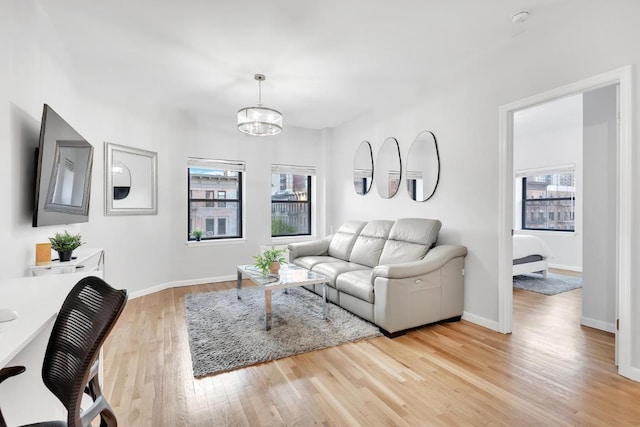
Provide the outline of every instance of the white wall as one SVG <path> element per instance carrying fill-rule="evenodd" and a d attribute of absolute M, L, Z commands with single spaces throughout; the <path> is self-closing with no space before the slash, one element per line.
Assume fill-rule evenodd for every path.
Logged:
<path fill-rule="evenodd" d="M 584 93 L 584 165 L 586 172 L 584 178 L 584 254 L 582 324 L 610 331 L 615 331 L 616 307 L 616 219 L 617 215 L 616 178 L 617 110 L 617 97 L 615 85 Z"/>
<path fill-rule="evenodd" d="M 290 238 L 271 239 L 271 164 L 286 164 L 317 167 L 313 190 L 316 195 L 313 218 L 317 229 L 323 236 L 325 197 L 324 137 L 322 132 L 288 127 L 278 136 L 266 138 L 258 138 L 245 135 L 236 130 L 235 118 L 232 113 L 226 121 L 213 122 L 209 119 L 191 120 L 175 123 L 172 137 L 176 142 L 168 153 L 172 160 L 169 172 L 172 184 L 166 189 L 171 201 L 171 225 L 168 229 L 167 243 L 171 249 L 171 273 L 168 280 L 175 281 L 235 276 L 236 272 L 235 265 L 253 262 L 252 256 L 260 252 L 259 247 L 263 245 L 282 244 L 294 240 Z M 244 194 L 245 205 L 244 238 L 240 241 L 218 242 L 203 242 L 187 245 L 187 157 L 196 157 L 232 160 L 244 160 L 246 164 Z"/>
<path fill-rule="evenodd" d="M 3 115 L 2 132 L 8 134 L 0 162 L 7 185 L 0 186 L 0 199 L 6 203 L 0 214 L 0 235 L 5 243 L 0 250 L 1 265 L 0 278 L 25 276 L 35 259 L 35 243 L 45 241 L 57 231 L 67 230 L 81 233 L 87 247 L 104 247 L 106 251 L 106 265 L 105 276 L 114 286 L 127 288 L 133 291 L 153 286 L 169 277 L 169 252 L 164 231 L 170 227 L 169 198 L 161 194 L 159 198 L 159 214 L 155 216 L 133 217 L 104 217 L 103 141 L 109 141 L 159 152 L 160 186 L 166 189 L 169 185 L 169 175 L 161 172 L 169 170 L 170 159 L 166 154 L 170 142 L 162 122 L 154 119 L 153 112 L 130 111 L 125 105 L 114 106 L 86 96 L 74 85 L 74 67 L 45 15 L 34 1 L 9 2 L 10 11 L 2 11 L 11 17 L 11 23 L 4 34 L 11 38 L 9 49 L 9 91 L 0 94 L 0 104 L 8 106 L 9 111 Z M 48 103 L 83 136 L 94 146 L 94 159 L 89 223 L 31 228 L 34 191 L 34 150 L 37 145 L 43 103 Z"/>
<path fill-rule="evenodd" d="M 562 165 L 575 165 L 576 189 L 575 232 L 534 231 L 521 229 L 522 189 L 522 180 L 518 177 L 514 189 L 514 228 L 518 234 L 529 234 L 538 236 L 545 241 L 553 252 L 554 256 L 549 262 L 549 266 L 582 272 L 582 191 L 583 187 L 582 146 L 582 95 L 580 94 L 529 108 L 515 113 L 513 137 L 514 147 L 514 172 L 525 170 L 550 168 Z"/>
<path fill-rule="evenodd" d="M 12 27 L 2 29 L 4 35 L 13 39 L 7 44 L 11 55 L 2 59 L 10 61 L 9 76 L 11 91 L 0 93 L 0 105 L 10 107 L 2 117 L 0 135 L 8 134 L 8 143 L 0 160 L 0 166 L 11 185 L 0 186 L 0 196 L 10 208 L 0 210 L 0 235 L 6 243 L 0 251 L 3 262 L 0 278 L 29 275 L 28 267 L 35 262 L 35 243 L 45 241 L 57 231 L 68 230 L 82 235 L 87 247 L 104 247 L 106 252 L 105 278 L 116 287 L 127 287 L 135 296 L 171 282 L 230 276 L 235 273 L 235 265 L 251 262 L 260 245 L 285 243 L 291 239 L 270 239 L 270 199 L 271 163 L 299 164 L 316 167 L 314 224 L 317 230 L 324 231 L 325 167 L 324 132 L 287 127 L 280 136 L 268 138 L 251 138 L 236 131 L 235 114 L 224 117 L 188 117 L 154 107 L 144 111 L 132 111 L 124 98 L 118 106 L 88 96 L 74 84 L 74 66 L 46 16 L 34 1 L 11 2 Z M 33 156 L 37 145 L 43 103 L 47 103 L 94 146 L 94 157 L 89 222 L 72 225 L 31 228 L 31 219 L 35 170 Z M 245 195 L 245 242 L 187 247 L 186 160 L 188 156 L 246 160 L 247 164 Z M 104 216 L 104 141 L 158 152 L 158 215 L 130 216 Z"/>
<path fill-rule="evenodd" d="M 489 52 L 483 52 L 440 75 L 431 76 L 438 83 L 428 87 L 416 83 L 415 101 L 400 103 L 392 99 L 387 100 L 388 108 L 370 113 L 334 129 L 332 141 L 333 166 L 328 186 L 336 202 L 328 207 L 328 224 L 335 226 L 349 218 L 393 218 L 411 216 L 438 218 L 443 221 L 441 241 L 465 244 L 470 251 L 466 259 L 465 294 L 465 317 L 497 330 L 498 312 L 498 180 L 512 178 L 498 176 L 498 109 L 502 105 L 629 64 L 640 63 L 640 53 L 632 41 L 640 39 L 640 28 L 633 17 L 640 16 L 640 2 L 620 1 L 613 8 L 610 3 L 596 2 L 567 5 L 555 22 L 541 29 L 531 25 L 524 33 Z M 404 192 L 389 200 L 380 200 L 375 189 L 367 196 L 356 196 L 351 185 L 351 163 L 358 144 L 365 139 L 371 140 L 376 153 L 385 137 L 394 136 L 398 138 L 404 157 L 413 138 L 424 129 L 432 130 L 438 139 L 442 166 L 440 184 L 433 199 L 425 203 L 412 202 Z M 634 276 L 639 273 L 635 270 L 640 263 L 640 252 L 636 246 L 640 240 L 640 230 L 634 225 L 632 251 Z M 640 366 L 640 340 L 635 340 L 633 366 Z M 634 183 L 640 168 L 640 150 L 634 150 Z M 640 216 L 640 197 L 633 200 L 634 217 Z M 633 306 L 640 307 L 640 294 L 633 288 Z M 637 108 L 632 119 L 637 130 L 640 123 L 640 112 Z M 634 327 L 639 328 L 638 310 L 634 310 Z M 638 88 L 636 84 L 633 95 L 637 107 Z M 638 79 L 639 75 L 636 67 L 633 78 Z"/>

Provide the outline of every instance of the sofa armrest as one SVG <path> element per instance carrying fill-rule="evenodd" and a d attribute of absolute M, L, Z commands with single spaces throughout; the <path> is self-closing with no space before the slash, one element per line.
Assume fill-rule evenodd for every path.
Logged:
<path fill-rule="evenodd" d="M 305 256 L 312 256 L 327 255 L 329 247 L 329 245 L 333 235 L 330 235 L 318 240 L 304 242 L 292 243 L 288 245 L 289 255 L 289 261 L 292 262 L 297 258 Z"/>
<path fill-rule="evenodd" d="M 467 252 L 466 247 L 457 245 L 439 245 L 429 251 L 422 260 L 388 265 L 380 265 L 373 268 L 372 275 L 372 283 L 378 277 L 393 279 L 400 279 L 424 275 L 442 268 L 446 263 L 455 258 L 466 256 Z"/>

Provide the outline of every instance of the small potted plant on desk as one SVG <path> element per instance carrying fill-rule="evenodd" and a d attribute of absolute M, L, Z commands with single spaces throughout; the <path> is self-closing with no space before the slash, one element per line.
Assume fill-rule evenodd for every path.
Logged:
<path fill-rule="evenodd" d="M 203 234 L 203 230 L 199 228 L 195 228 L 191 233 L 192 235 L 196 240 L 197 241 L 201 241 L 202 236 Z"/>
<path fill-rule="evenodd" d="M 76 235 L 69 234 L 65 229 L 64 233 L 56 233 L 54 237 L 50 237 L 49 240 L 51 244 L 52 249 L 58 252 L 60 262 L 66 262 L 71 260 L 72 254 L 74 250 L 83 244 L 81 240 L 81 234 L 74 234 Z"/>
<path fill-rule="evenodd" d="M 280 269 L 281 264 L 286 264 L 286 261 L 283 255 L 285 251 L 284 249 L 278 249 L 273 247 L 266 250 L 260 255 L 254 256 L 255 261 L 254 265 L 261 270 L 263 276 L 265 277 L 269 275 L 269 273 L 277 275 Z"/>

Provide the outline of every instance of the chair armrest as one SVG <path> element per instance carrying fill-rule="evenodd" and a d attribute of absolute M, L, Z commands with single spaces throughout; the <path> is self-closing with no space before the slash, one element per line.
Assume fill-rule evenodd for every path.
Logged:
<path fill-rule="evenodd" d="M 325 255 L 328 253 L 329 245 L 333 235 L 329 235 L 321 239 L 313 241 L 293 243 L 288 245 L 289 255 L 289 261 L 292 262 L 297 258 L 305 256 L 314 256 Z"/>
<path fill-rule="evenodd" d="M 380 277 L 392 279 L 400 279 L 418 276 L 430 273 L 443 267 L 446 263 L 455 258 L 466 256 L 467 252 L 466 247 L 457 245 L 439 245 L 429 251 L 422 260 L 388 265 L 380 265 L 373 268 L 372 275 L 372 282 L 374 282 L 376 277 Z"/>
<path fill-rule="evenodd" d="M 20 374 L 26 371 L 26 368 L 23 366 L 13 366 L 11 367 L 7 367 L 0 369 L 0 383 L 9 378 Z"/>

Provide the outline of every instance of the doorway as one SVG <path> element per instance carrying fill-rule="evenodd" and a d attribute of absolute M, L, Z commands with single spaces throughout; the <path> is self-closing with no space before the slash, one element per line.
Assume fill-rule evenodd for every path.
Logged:
<path fill-rule="evenodd" d="M 499 306 L 499 332 L 508 333 L 512 332 L 513 312 L 512 267 L 513 191 L 513 117 L 515 112 L 556 99 L 613 85 L 619 85 L 619 130 L 618 144 L 616 148 L 617 170 L 617 204 L 615 249 L 617 254 L 616 261 L 616 283 L 619 326 L 616 337 L 616 345 L 619 374 L 640 382 L 640 371 L 631 367 L 631 338 L 632 334 L 631 315 L 631 270 L 630 265 L 631 249 L 631 139 L 632 95 L 631 91 L 632 69 L 628 66 L 502 106 L 499 111 L 500 133 L 499 170 L 500 175 L 499 190 L 499 254 L 499 277 L 498 284 Z"/>

